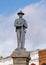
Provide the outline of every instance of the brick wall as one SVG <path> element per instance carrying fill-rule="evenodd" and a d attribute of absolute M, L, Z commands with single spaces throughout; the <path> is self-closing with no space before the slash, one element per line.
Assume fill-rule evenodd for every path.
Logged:
<path fill-rule="evenodd" d="M 42 65 L 44 62 L 46 65 L 46 49 L 44 50 L 40 50 L 39 53 L 39 65 Z"/>

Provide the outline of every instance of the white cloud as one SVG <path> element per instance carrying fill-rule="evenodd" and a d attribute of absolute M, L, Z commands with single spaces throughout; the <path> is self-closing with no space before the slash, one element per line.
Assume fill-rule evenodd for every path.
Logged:
<path fill-rule="evenodd" d="M 36 48 L 42 49 L 46 48 L 46 1 L 45 0 L 41 0 L 41 1 L 34 4 L 29 5 L 25 7 L 22 9 L 25 14 L 24 17 L 27 21 L 28 25 L 28 27 L 26 35 L 26 39 L 25 48 L 26 46 L 27 50 L 31 50 L 38 49 Z M 10 55 L 12 51 L 16 48 L 17 44 L 15 43 L 17 43 L 16 39 L 16 35 L 14 25 L 14 23 L 15 19 L 18 17 L 15 12 L 14 14 L 9 16 L 10 17 L 6 17 L 2 15 L 0 15 L 0 54 L 5 55 L 3 56 L 7 56 Z"/>
<path fill-rule="evenodd" d="M 25 16 L 26 19 L 27 19 L 28 25 L 29 27 L 28 27 L 28 31 L 27 32 L 29 32 L 27 33 L 28 37 L 27 38 L 30 39 L 30 45 L 32 46 L 30 49 L 33 49 L 33 50 L 38 48 L 41 49 L 41 47 L 42 47 L 42 49 L 46 48 L 45 45 L 46 45 L 46 1 L 45 0 L 38 3 L 32 4 L 24 8 L 24 10 L 23 10 L 25 12 L 26 15 Z M 43 44 L 44 44 L 44 46 L 42 47 Z M 32 40 L 32 43 L 31 43 L 31 40 Z M 29 35 L 31 35 L 29 36 Z M 40 44 L 42 44 L 40 45 Z M 29 34 L 28 33 L 29 33 Z M 28 47 L 29 48 L 29 47 Z"/>

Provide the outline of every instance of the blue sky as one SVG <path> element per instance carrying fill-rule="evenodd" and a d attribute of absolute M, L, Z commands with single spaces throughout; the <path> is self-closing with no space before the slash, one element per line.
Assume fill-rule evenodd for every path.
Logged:
<path fill-rule="evenodd" d="M 14 23 L 15 19 L 19 17 L 16 15 L 18 11 L 22 10 L 25 14 L 24 17 L 26 20 L 28 24 L 27 32 L 26 33 L 25 46 L 26 50 L 30 51 L 40 49 L 46 49 L 46 0 L 0 0 L 0 55 L 4 56 L 4 57 L 8 56 L 12 53 L 15 48 L 16 50 L 17 44 L 17 39 L 15 30 Z"/>
<path fill-rule="evenodd" d="M 0 0 L 0 14 L 9 15 L 15 12 L 21 8 L 23 8 L 28 5 L 34 3 L 41 1 L 39 0 Z"/>

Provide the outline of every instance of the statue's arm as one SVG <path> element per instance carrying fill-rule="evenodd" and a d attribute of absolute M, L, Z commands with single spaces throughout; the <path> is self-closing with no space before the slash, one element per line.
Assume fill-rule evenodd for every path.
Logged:
<path fill-rule="evenodd" d="M 20 25 L 18 22 L 20 21 L 16 20 L 15 21 L 14 26 L 17 27 L 21 26 Z"/>
<path fill-rule="evenodd" d="M 21 28 L 21 24 L 20 26 L 19 22 L 17 18 L 14 23 L 14 25 L 16 29 L 16 32 L 18 28 L 19 30 Z"/>
<path fill-rule="evenodd" d="M 27 28 L 28 26 L 26 21 L 24 19 L 24 27 Z"/>
<path fill-rule="evenodd" d="M 17 18 L 14 23 L 15 28 L 17 32 L 18 25 L 17 20 L 18 22 Z"/>
<path fill-rule="evenodd" d="M 14 23 L 15 28 L 17 25 L 17 18 Z"/>

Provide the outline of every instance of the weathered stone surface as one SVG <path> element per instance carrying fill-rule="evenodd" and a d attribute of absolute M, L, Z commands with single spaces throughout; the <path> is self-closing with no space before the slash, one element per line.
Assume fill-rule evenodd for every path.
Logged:
<path fill-rule="evenodd" d="M 18 45 L 17 44 L 18 49 L 21 49 L 19 48 L 24 49 L 25 42 L 25 38 L 26 30 L 28 26 L 26 21 L 23 17 L 24 13 L 21 11 L 19 12 L 18 13 L 19 18 L 16 19 L 14 24 L 16 31 L 17 35 L 17 39 Z"/>
<path fill-rule="evenodd" d="M 28 65 L 30 58 L 30 53 L 25 50 L 21 50 L 23 49 L 19 50 L 19 49 L 14 51 L 13 52 L 11 56 L 13 59 L 13 65 L 19 65 L 17 64 L 24 65 Z"/>

